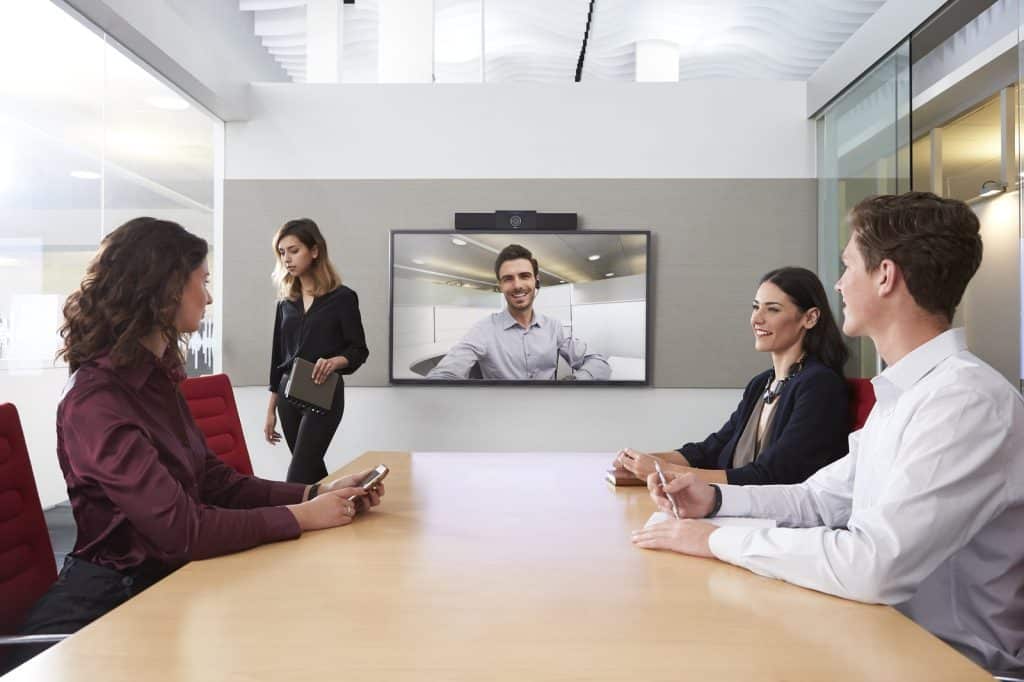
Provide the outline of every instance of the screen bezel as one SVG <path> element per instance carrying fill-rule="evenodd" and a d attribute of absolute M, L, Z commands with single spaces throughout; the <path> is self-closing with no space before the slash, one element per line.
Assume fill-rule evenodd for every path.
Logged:
<path fill-rule="evenodd" d="M 519 386 L 580 388 L 600 386 L 618 387 L 639 386 L 650 386 L 652 382 L 651 372 L 652 362 L 651 288 L 652 272 L 651 249 L 653 236 L 651 230 L 617 229 L 582 230 L 423 230 L 401 229 L 390 231 L 389 240 L 388 324 L 388 372 L 390 385 L 417 386 Z M 394 285 L 395 275 L 394 262 L 395 236 L 405 234 L 425 235 L 430 234 L 455 236 L 467 234 L 500 235 L 642 235 L 646 236 L 645 251 L 646 264 L 645 279 L 645 337 L 644 380 L 556 381 L 471 379 L 461 380 L 435 379 L 396 379 L 394 375 Z"/>

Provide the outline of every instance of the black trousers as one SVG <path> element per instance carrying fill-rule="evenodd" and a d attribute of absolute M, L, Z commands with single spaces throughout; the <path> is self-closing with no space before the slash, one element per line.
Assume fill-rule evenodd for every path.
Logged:
<path fill-rule="evenodd" d="M 323 414 L 318 414 L 295 406 L 284 397 L 284 387 L 287 382 L 287 374 L 282 380 L 278 395 L 277 411 L 284 436 L 292 455 L 286 479 L 289 482 L 313 484 L 328 474 L 324 461 L 327 450 L 341 422 L 344 410 L 344 383 L 339 380 L 335 393 L 331 410 Z"/>
<path fill-rule="evenodd" d="M 78 559 L 68 555 L 54 585 L 35 603 L 18 631 L 17 635 L 68 634 L 76 632 L 158 581 L 168 572 L 121 572 Z M 0 674 L 26 661 L 53 645 L 51 643 L 9 647 L 10 654 L 0 667 Z"/>

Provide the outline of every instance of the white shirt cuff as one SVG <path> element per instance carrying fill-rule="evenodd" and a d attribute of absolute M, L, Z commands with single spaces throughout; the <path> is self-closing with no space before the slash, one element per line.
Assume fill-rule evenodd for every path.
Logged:
<path fill-rule="evenodd" d="M 743 517 L 750 516 L 751 512 L 751 502 L 749 492 L 744 490 L 744 486 L 734 485 L 719 485 L 722 495 L 722 504 L 716 516 L 726 516 Z"/>
<path fill-rule="evenodd" d="M 742 565 L 743 547 L 746 543 L 749 535 L 757 530 L 756 528 L 731 526 L 729 527 L 719 527 L 710 534 L 708 541 L 710 550 L 719 560 L 738 565 Z"/>

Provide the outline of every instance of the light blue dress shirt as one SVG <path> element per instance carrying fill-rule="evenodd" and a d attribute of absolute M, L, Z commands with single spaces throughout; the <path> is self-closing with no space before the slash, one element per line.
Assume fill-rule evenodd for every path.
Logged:
<path fill-rule="evenodd" d="M 427 379 L 467 380 L 474 364 L 479 364 L 484 380 L 555 380 L 559 355 L 572 369 L 577 380 L 609 380 L 611 373 L 610 365 L 602 355 L 587 352 L 587 344 L 573 337 L 566 337 L 559 321 L 534 311 L 533 322 L 524 329 L 506 309 L 478 321 L 427 375 Z"/>

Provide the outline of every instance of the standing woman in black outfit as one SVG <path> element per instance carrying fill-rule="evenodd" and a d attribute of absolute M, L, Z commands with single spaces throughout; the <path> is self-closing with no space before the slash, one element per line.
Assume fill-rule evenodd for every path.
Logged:
<path fill-rule="evenodd" d="M 316 383 L 324 383 L 332 372 L 351 374 L 365 362 L 368 354 L 356 293 L 342 283 L 328 256 L 327 245 L 316 223 L 310 219 L 302 218 L 289 221 L 276 232 L 273 243 L 277 261 L 274 277 L 280 289 L 274 327 L 269 389 L 271 393 L 265 427 L 265 438 L 274 445 L 282 438 L 276 430 L 278 414 L 292 457 L 286 481 L 313 484 L 328 474 L 323 459 L 342 418 L 344 409 L 344 387 L 340 376 L 330 412 L 319 414 L 293 405 L 284 396 L 284 389 L 295 358 L 300 357 L 315 364 L 312 377 Z"/>

